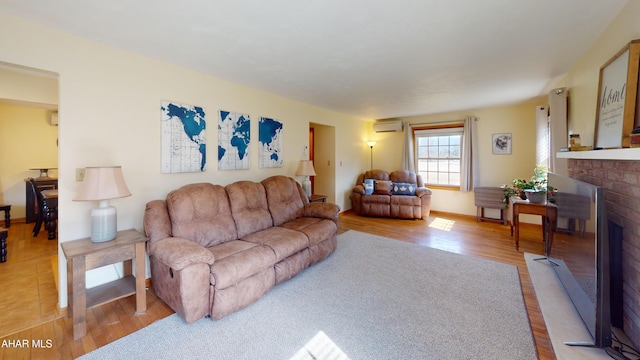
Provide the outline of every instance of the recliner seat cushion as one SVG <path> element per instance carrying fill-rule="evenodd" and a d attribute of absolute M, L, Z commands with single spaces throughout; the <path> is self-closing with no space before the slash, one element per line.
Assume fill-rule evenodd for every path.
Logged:
<path fill-rule="evenodd" d="M 242 280 L 273 266 L 277 262 L 274 252 L 269 248 L 253 243 L 238 240 L 234 240 L 209 248 L 215 258 L 215 262 L 211 266 L 211 283 L 217 289 L 222 289 L 238 283 Z"/>
<path fill-rule="evenodd" d="M 337 227 L 334 222 L 326 219 L 304 217 L 282 224 L 281 226 L 286 228 L 299 231 L 305 234 L 308 238 L 310 247 L 328 239 L 337 233 Z"/>
<path fill-rule="evenodd" d="M 304 233 L 282 227 L 272 227 L 246 236 L 241 239 L 244 241 L 259 244 L 270 248 L 276 256 L 276 262 L 278 262 L 285 258 L 294 254 L 309 246 L 309 241 L 307 237 Z"/>

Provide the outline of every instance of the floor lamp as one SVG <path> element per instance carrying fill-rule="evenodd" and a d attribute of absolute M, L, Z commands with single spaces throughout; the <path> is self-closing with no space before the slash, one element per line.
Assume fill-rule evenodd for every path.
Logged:
<path fill-rule="evenodd" d="M 372 150 L 376 143 L 375 141 L 368 141 L 367 143 L 370 148 L 371 154 L 371 158 L 370 162 L 371 162 L 370 166 L 370 170 L 373 170 L 373 157 Z"/>

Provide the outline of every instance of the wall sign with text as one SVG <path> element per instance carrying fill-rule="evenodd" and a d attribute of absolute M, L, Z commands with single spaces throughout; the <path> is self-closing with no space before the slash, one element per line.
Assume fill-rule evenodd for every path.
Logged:
<path fill-rule="evenodd" d="M 636 115 L 636 97 L 638 90 L 638 71 L 640 63 L 640 40 L 634 40 L 627 45 L 605 64 L 601 68 L 598 95 L 598 103 L 595 132 L 595 148 L 612 148 L 629 147 L 629 136 L 634 126 Z"/>

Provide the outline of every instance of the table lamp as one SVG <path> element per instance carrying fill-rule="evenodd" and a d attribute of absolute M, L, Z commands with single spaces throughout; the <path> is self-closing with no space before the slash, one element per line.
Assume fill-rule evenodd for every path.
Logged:
<path fill-rule="evenodd" d="M 87 167 L 85 170 L 85 178 L 81 185 L 80 190 L 73 199 L 73 201 L 99 201 L 99 207 L 92 209 L 91 214 L 92 221 L 91 242 L 103 242 L 115 239 L 117 231 L 117 212 L 115 207 L 109 205 L 109 199 L 131 196 L 123 177 L 121 166 L 112 166 L 110 167 Z"/>
<path fill-rule="evenodd" d="M 317 176 L 314 169 L 312 160 L 301 160 L 298 168 L 296 174 L 298 176 L 305 176 L 305 180 L 302 182 L 302 186 L 307 196 L 307 197 L 311 197 L 311 185 L 310 176 Z"/>

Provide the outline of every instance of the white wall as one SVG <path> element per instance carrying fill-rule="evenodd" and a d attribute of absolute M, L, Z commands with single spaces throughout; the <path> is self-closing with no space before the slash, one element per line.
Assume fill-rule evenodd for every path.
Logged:
<path fill-rule="evenodd" d="M 88 166 L 121 165 L 132 196 L 111 201 L 118 209 L 118 229 L 141 228 L 145 202 L 164 198 L 169 191 L 184 184 L 203 181 L 226 184 L 239 180 L 259 180 L 275 174 L 294 175 L 299 160 L 307 157 L 302 150 L 308 142 L 308 130 L 310 122 L 336 127 L 336 161 L 342 161 L 343 166 L 336 168 L 335 200 L 342 209 L 350 208 L 348 194 L 359 172 L 364 170 L 365 156 L 358 141 L 367 133 L 367 124 L 362 120 L 228 82 L 206 75 L 103 45 L 14 17 L 0 13 L 0 33 L 12 35 L 0 37 L 0 61 L 40 69 L 59 74 L 59 138 L 59 242 L 88 237 L 90 233 L 89 210 L 97 204 L 71 201 L 80 186 L 75 180 L 75 169 Z M 218 171 L 215 163 L 217 138 L 217 111 L 222 109 L 250 114 L 252 133 L 257 134 L 258 119 L 262 116 L 278 119 L 284 123 L 284 167 L 275 169 L 258 169 L 257 140 L 251 143 L 251 169 L 243 171 Z M 160 107 L 162 99 L 201 106 L 207 111 L 207 156 L 209 160 L 205 173 L 160 174 Z M 91 272 L 88 276 L 88 287 L 110 280 L 116 276 L 114 266 Z M 65 262 L 60 250 L 60 283 L 66 283 Z M 67 306 L 66 291 L 60 290 L 60 306 Z"/>

